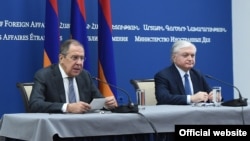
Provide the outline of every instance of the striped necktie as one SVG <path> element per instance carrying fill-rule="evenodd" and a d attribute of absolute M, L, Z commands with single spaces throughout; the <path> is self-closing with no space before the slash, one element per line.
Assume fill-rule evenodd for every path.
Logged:
<path fill-rule="evenodd" d="M 188 77 L 190 76 L 186 73 L 184 76 L 185 80 L 185 85 L 184 86 L 186 95 L 191 95 L 191 89 Z"/>
<path fill-rule="evenodd" d="M 69 103 L 73 103 L 76 102 L 76 98 L 74 88 L 73 81 L 73 77 L 68 77 L 69 83 L 69 91 L 68 95 Z"/>

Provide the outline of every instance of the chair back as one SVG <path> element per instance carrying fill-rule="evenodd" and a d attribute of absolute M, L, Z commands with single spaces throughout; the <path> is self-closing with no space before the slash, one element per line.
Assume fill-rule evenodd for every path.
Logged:
<path fill-rule="evenodd" d="M 20 90 L 22 98 L 24 103 L 25 109 L 25 110 L 28 114 L 30 112 L 29 107 L 29 100 L 30 96 L 34 83 L 32 82 L 23 82 L 25 83 L 18 82 L 16 85 L 19 90 Z"/>
<path fill-rule="evenodd" d="M 156 102 L 155 91 L 155 86 L 154 79 L 131 79 L 130 82 L 134 88 L 136 92 L 137 89 L 144 89 L 145 91 L 145 105 L 156 105 L 157 101 Z"/>

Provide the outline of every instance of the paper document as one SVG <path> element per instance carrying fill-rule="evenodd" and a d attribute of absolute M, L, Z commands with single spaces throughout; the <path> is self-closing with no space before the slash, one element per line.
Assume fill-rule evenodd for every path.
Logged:
<path fill-rule="evenodd" d="M 91 110 L 98 110 L 103 108 L 105 104 L 105 98 L 94 98 L 90 104 L 91 106 Z"/>

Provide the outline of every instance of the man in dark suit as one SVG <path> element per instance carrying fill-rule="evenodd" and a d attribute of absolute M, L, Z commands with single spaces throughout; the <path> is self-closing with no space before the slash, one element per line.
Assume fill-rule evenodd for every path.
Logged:
<path fill-rule="evenodd" d="M 34 85 L 30 97 L 29 104 L 31 112 L 50 113 L 85 113 L 91 109 L 90 103 L 93 98 L 100 98 L 104 96 L 100 93 L 92 79 L 91 75 L 85 70 L 83 69 L 83 65 L 85 58 L 84 46 L 75 40 L 71 39 L 66 41 L 61 45 L 59 57 L 59 64 L 54 64 L 48 67 L 40 69 L 35 73 L 34 80 Z M 106 97 L 105 107 L 109 109 L 115 108 L 118 105 L 114 96 Z M 68 96 L 70 92 L 69 87 L 69 78 L 73 78 L 73 88 L 74 102 L 70 103 L 70 99 Z"/>
<path fill-rule="evenodd" d="M 163 104 L 185 105 L 187 104 L 212 101 L 212 90 L 206 81 L 203 75 L 193 68 L 195 64 L 196 49 L 195 45 L 187 41 L 181 40 L 174 43 L 172 47 L 172 54 L 171 56 L 172 64 L 168 67 L 156 73 L 154 77 L 155 81 L 155 92 L 158 105 Z M 185 94 L 185 80 L 184 75 L 186 74 L 189 76 L 187 82 L 190 87 L 190 92 Z"/>

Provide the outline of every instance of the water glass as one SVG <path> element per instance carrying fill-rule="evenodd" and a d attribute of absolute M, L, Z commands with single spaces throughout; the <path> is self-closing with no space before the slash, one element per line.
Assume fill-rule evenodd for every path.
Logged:
<path fill-rule="evenodd" d="M 143 89 L 138 89 L 136 90 L 137 104 L 140 106 L 144 106 L 145 104 L 145 90 Z"/>
<path fill-rule="evenodd" d="M 212 100 L 215 105 L 216 106 L 220 106 L 221 102 L 221 87 L 219 86 L 214 86 L 212 90 L 213 96 L 213 100 Z"/>

